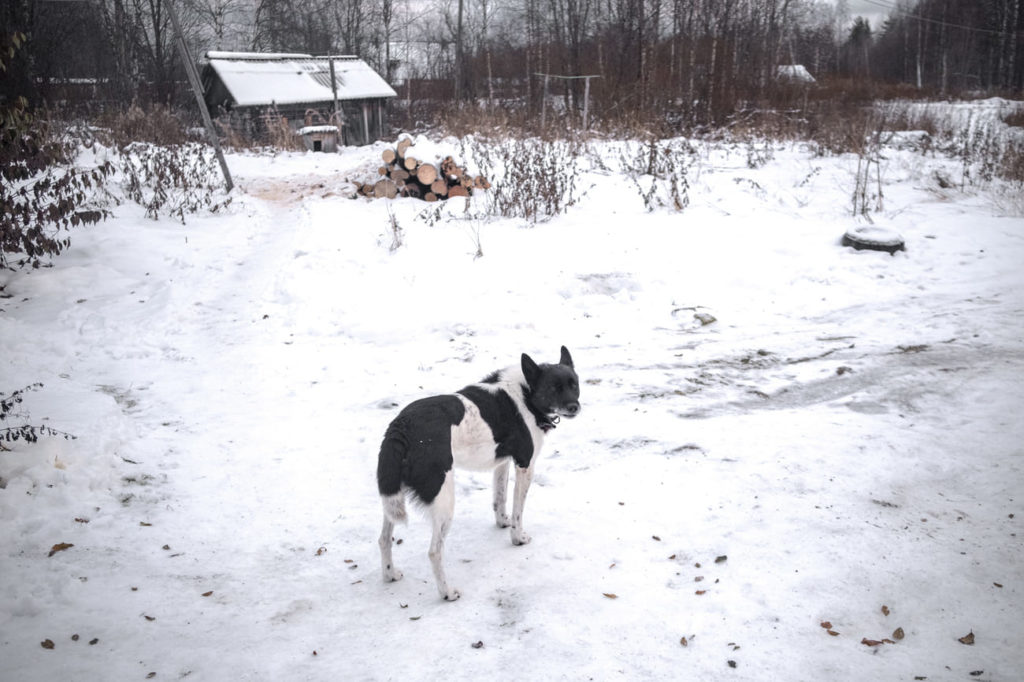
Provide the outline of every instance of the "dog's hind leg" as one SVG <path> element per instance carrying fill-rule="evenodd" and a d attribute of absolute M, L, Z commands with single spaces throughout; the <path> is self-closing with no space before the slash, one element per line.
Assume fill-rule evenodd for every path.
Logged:
<path fill-rule="evenodd" d="M 379 542 L 381 557 L 382 574 L 385 582 L 391 582 L 400 580 L 403 576 L 402 572 L 395 568 L 392 556 L 392 551 L 394 523 L 385 513 L 383 520 L 383 524 Z"/>
<path fill-rule="evenodd" d="M 430 514 L 433 525 L 433 533 L 428 554 L 433 570 L 438 590 L 442 598 L 448 601 L 453 601 L 459 599 L 460 595 L 459 591 L 449 586 L 444 567 L 444 542 L 452 523 L 454 508 L 454 485 L 453 472 L 449 470 L 439 493 L 429 506 Z"/>
<path fill-rule="evenodd" d="M 523 512 L 527 493 L 533 477 L 533 462 L 528 468 L 516 467 L 516 473 L 513 497 L 513 505 L 511 537 L 513 545 L 521 545 L 529 543 L 531 539 L 523 530 Z"/>
<path fill-rule="evenodd" d="M 494 469 L 493 480 L 494 484 L 493 499 L 493 507 L 496 525 L 500 528 L 506 528 L 511 524 L 507 512 L 507 488 L 509 465 L 510 460 L 506 458 Z"/>
<path fill-rule="evenodd" d="M 383 523 L 379 543 L 381 554 L 381 563 L 382 571 L 385 582 L 399 581 L 403 576 L 402 572 L 395 568 L 392 556 L 393 532 L 396 522 L 406 523 L 407 515 L 405 507 L 405 493 L 400 490 L 397 494 L 381 496 L 383 511 Z"/>

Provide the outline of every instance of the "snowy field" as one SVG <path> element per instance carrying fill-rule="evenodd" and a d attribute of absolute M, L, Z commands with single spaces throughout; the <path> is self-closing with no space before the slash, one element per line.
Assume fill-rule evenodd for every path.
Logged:
<path fill-rule="evenodd" d="M 48 270 L 0 274 L 0 392 L 43 381 L 22 406 L 31 421 L 78 435 L 0 453 L 0 680 L 917 680 L 1019 680 L 1024 669 L 1024 275 L 1024 218 L 1001 215 L 1005 192 L 940 188 L 935 171 L 959 179 L 960 163 L 893 145 L 883 159 L 884 205 L 873 221 L 904 236 L 908 250 L 892 255 L 844 248 L 858 159 L 816 156 L 802 145 L 761 145 L 752 169 L 747 146 L 701 145 L 689 175 L 689 208 L 648 212 L 638 190 L 616 171 L 612 143 L 594 143 L 608 164 L 581 167 L 579 203 L 546 224 L 468 217 L 455 202 L 431 225 L 421 201 L 350 199 L 347 181 L 372 178 L 383 144 L 337 154 L 229 155 L 238 188 L 226 214 L 153 222 L 130 204 L 105 223 L 72 233 L 73 247 Z M 447 545 L 449 579 L 463 594 L 455 604 L 438 599 L 426 554 L 430 526 L 419 519 L 397 530 L 400 583 L 382 582 L 377 544 L 381 515 L 374 475 L 379 439 L 401 405 L 420 396 L 459 389 L 526 353 L 554 363 L 562 343 L 572 351 L 583 386 L 581 416 L 549 434 L 524 514 L 533 543 L 515 548 L 492 520 L 488 474 L 457 474 L 456 520 Z M 391 216 L 403 233 L 395 250 Z"/>

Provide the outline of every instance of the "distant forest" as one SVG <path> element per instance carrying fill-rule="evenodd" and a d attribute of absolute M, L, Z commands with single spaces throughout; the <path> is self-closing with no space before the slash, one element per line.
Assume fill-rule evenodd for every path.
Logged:
<path fill-rule="evenodd" d="M 1019 95 L 1024 85 L 1024 13 L 1021 0 L 877 0 L 872 3 L 888 16 L 879 26 L 849 13 L 846 3 L 808 0 L 175 0 L 191 54 L 200 61 L 207 50 L 348 54 L 362 57 L 390 81 L 403 99 L 536 108 L 544 88 L 542 73 L 563 76 L 592 75 L 591 106 L 599 116 L 673 112 L 691 123 L 716 122 L 746 107 L 759 105 L 800 84 L 779 76 L 780 65 L 801 65 L 831 92 L 887 93 L 902 96 Z M 168 0 L 4 0 L 0 14 L 0 43 L 8 47 L 15 32 L 25 34 L 25 45 L 12 53 L 6 73 L 0 74 L 0 99 L 22 94 L 34 104 L 105 107 L 137 102 L 187 106 L 190 96 L 167 10 Z M 551 86 L 569 111 L 580 109 L 583 82 L 560 79 Z"/>

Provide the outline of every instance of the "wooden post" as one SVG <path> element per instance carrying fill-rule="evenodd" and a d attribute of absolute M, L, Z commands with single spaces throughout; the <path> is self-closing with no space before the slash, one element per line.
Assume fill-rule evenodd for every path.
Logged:
<path fill-rule="evenodd" d="M 368 110 L 369 106 L 367 101 L 364 100 L 362 107 L 364 128 L 364 143 L 369 145 L 371 141 L 370 137 L 369 119 Z"/>
<path fill-rule="evenodd" d="M 587 129 L 589 125 L 589 103 L 590 79 L 601 77 L 600 75 L 588 75 L 566 76 L 538 73 L 534 75 L 544 77 L 544 83 L 541 124 L 543 130 L 546 124 L 546 103 L 548 92 L 548 84 L 550 78 L 555 78 L 561 80 L 572 80 L 585 79 L 585 84 L 583 122 L 583 129 Z"/>
<path fill-rule="evenodd" d="M 590 83 L 592 76 L 586 76 L 585 79 L 584 107 L 583 114 L 583 129 L 588 130 L 589 108 L 589 101 Z"/>
<path fill-rule="evenodd" d="M 544 73 L 544 86 L 542 96 L 542 114 L 541 125 L 542 131 L 546 129 L 546 106 L 548 95 L 549 76 Z"/>
<path fill-rule="evenodd" d="M 334 116 L 340 120 L 339 113 L 338 115 L 339 110 L 337 84 L 333 56 L 328 56 L 331 83 L 333 99 L 333 110 Z"/>
<path fill-rule="evenodd" d="M 169 0 L 167 4 L 168 13 L 171 19 L 175 33 L 177 46 L 180 56 L 184 63 L 186 72 L 197 101 L 210 142 L 213 146 L 225 180 L 226 191 L 230 192 L 233 188 L 233 181 L 221 148 L 218 136 L 207 108 L 197 70 L 186 45 L 178 16 L 173 3 Z"/>

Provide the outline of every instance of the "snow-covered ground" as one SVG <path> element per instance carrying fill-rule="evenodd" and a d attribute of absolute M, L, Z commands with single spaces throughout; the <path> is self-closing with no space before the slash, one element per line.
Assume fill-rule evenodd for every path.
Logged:
<path fill-rule="evenodd" d="M 473 217 L 452 204 L 439 221 L 424 220 L 420 201 L 348 199 L 345 180 L 372 177 L 382 145 L 337 154 L 230 155 L 239 190 L 227 214 L 153 222 L 127 204 L 105 223 L 73 233 L 73 247 L 46 270 L 0 274 L 0 392 L 44 382 L 22 405 L 30 421 L 78 435 L 0 451 L 0 680 L 387 680 L 391 679 L 1018 680 L 1024 667 L 1024 418 L 1024 219 L 998 216 L 991 192 L 939 188 L 934 171 L 958 174 L 958 163 L 894 147 L 883 160 L 884 206 L 873 221 L 904 236 L 908 249 L 895 255 L 843 248 L 858 159 L 817 156 L 800 145 L 761 145 L 751 170 L 748 147 L 701 146 L 689 176 L 689 208 L 647 212 L 639 191 L 609 164 L 580 176 L 581 199 L 568 213 L 540 225 Z M 439 600 L 427 560 L 428 523 L 398 528 L 400 583 L 382 583 L 377 545 L 381 513 L 374 480 L 376 451 L 387 423 L 409 399 L 460 388 L 526 353 L 553 363 L 563 343 L 572 351 L 583 384 L 581 416 L 550 433 L 526 507 L 527 546 L 516 547 L 492 523 L 488 474 L 457 474 L 456 520 L 448 544 L 449 578 L 464 596 L 453 604 Z M 393 251 L 393 221 L 403 232 Z"/>

